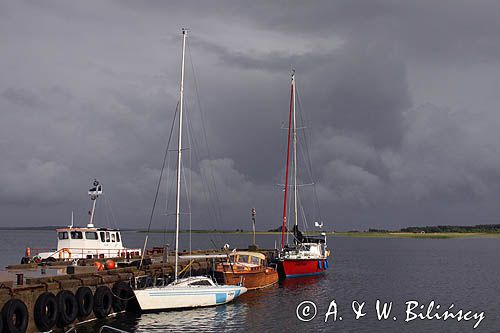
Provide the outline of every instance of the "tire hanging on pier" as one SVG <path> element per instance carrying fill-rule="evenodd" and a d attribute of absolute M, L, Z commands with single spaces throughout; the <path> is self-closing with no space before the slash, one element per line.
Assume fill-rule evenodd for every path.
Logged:
<path fill-rule="evenodd" d="M 25 304 L 21 300 L 17 299 L 10 299 L 4 306 L 2 310 L 2 315 L 3 327 L 4 331 L 12 333 L 22 333 L 26 332 L 28 324 L 28 310 Z"/>
<path fill-rule="evenodd" d="M 88 287 L 80 287 L 77 291 L 75 295 L 78 305 L 78 318 L 80 319 L 84 319 L 91 315 L 93 310 L 94 304 L 94 297 L 90 288 Z"/>
<path fill-rule="evenodd" d="M 119 312 L 123 311 L 127 309 L 127 305 L 129 301 L 133 296 L 133 292 L 131 288 L 127 283 L 121 281 L 116 283 L 115 283 L 112 289 L 113 295 L 113 309 L 115 312 Z"/>
<path fill-rule="evenodd" d="M 96 289 L 94 296 L 94 313 L 97 318 L 105 318 L 111 313 L 113 301 L 113 295 L 110 289 L 106 286 L 101 286 Z"/>
<path fill-rule="evenodd" d="M 53 293 L 49 292 L 44 292 L 37 298 L 34 309 L 34 319 L 38 329 L 43 332 L 48 331 L 52 329 L 56 323 L 58 318 L 58 308 L 57 304 L 56 297 Z"/>
<path fill-rule="evenodd" d="M 67 290 L 62 290 L 56 295 L 57 305 L 59 310 L 58 323 L 57 323 L 59 327 L 63 327 L 68 325 L 74 322 L 77 317 L 78 313 L 78 304 L 75 295 L 71 291 Z"/>

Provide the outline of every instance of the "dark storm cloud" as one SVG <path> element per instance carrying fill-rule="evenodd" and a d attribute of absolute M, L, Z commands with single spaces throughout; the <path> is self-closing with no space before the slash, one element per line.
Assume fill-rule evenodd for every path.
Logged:
<path fill-rule="evenodd" d="M 257 206 L 263 229 L 274 227 L 280 220 L 281 190 L 274 184 L 281 183 L 286 131 L 281 130 L 288 111 L 290 68 L 296 68 L 300 106 L 310 131 L 312 160 L 325 220 L 338 229 L 403 226 L 409 224 L 443 223 L 442 218 L 453 218 L 453 223 L 474 224 L 491 220 L 495 201 L 500 200 L 498 130 L 500 119 L 496 112 L 495 68 L 499 58 L 497 2 L 296 1 L 259 2 L 235 1 L 205 2 L 194 1 L 90 2 L 25 1 L 1 3 L 0 38 L 2 46 L 0 89 L 1 130 L 0 203 L 5 217 L 20 224 L 47 224 L 53 224 L 75 207 L 84 221 L 88 204 L 84 191 L 93 177 L 101 178 L 123 227 L 140 227 L 148 214 L 178 94 L 180 45 L 180 27 L 190 27 L 186 85 L 186 106 L 198 144 L 205 145 L 198 103 L 200 99 L 211 154 L 202 151 L 185 173 L 191 181 L 193 203 L 197 209 L 194 227 L 210 227 L 202 217 L 209 209 L 203 188 L 207 178 L 216 181 L 224 218 L 222 228 L 247 227 L 248 208 Z M 208 166 L 213 166 L 213 174 L 207 175 Z M 301 181 L 308 182 L 301 170 Z"/>

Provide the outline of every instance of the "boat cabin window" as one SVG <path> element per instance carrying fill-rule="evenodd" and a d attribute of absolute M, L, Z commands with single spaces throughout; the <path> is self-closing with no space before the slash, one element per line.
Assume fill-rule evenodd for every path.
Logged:
<path fill-rule="evenodd" d="M 201 281 L 196 281 L 188 284 L 191 286 L 211 286 L 211 283 L 207 280 L 199 280 Z"/>
<path fill-rule="evenodd" d="M 105 232 L 100 232 L 100 236 L 101 242 L 105 242 Z"/>
<path fill-rule="evenodd" d="M 249 261 L 249 256 L 247 255 L 239 255 L 238 260 L 238 262 L 244 263 L 248 263 Z"/>
<path fill-rule="evenodd" d="M 110 242 L 110 233 L 108 232 L 104 233 L 106 234 L 106 242 Z"/>
<path fill-rule="evenodd" d="M 71 238 L 74 239 L 83 239 L 83 235 L 81 231 L 71 231 Z"/>
<path fill-rule="evenodd" d="M 252 256 L 250 258 L 250 263 L 253 264 L 259 265 L 260 263 L 260 259 L 258 257 Z"/>
<path fill-rule="evenodd" d="M 60 240 L 67 239 L 68 239 L 68 234 L 65 230 L 64 232 L 60 232 L 58 233 L 58 237 Z"/>
<path fill-rule="evenodd" d="M 111 233 L 111 242 L 116 242 L 115 233 Z"/>
<path fill-rule="evenodd" d="M 118 231 L 116 234 L 116 241 L 119 242 L 120 242 L 120 234 Z"/>
<path fill-rule="evenodd" d="M 85 232 L 85 238 L 89 240 L 97 240 L 98 238 L 98 236 L 96 232 Z"/>

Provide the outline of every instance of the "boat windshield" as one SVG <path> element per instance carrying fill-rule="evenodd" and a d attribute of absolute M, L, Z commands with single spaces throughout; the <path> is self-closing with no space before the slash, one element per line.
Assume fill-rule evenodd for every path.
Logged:
<path fill-rule="evenodd" d="M 91 240 L 97 240 L 98 238 L 97 233 L 95 232 L 85 232 L 85 238 Z"/>
<path fill-rule="evenodd" d="M 260 263 L 260 259 L 258 257 L 252 256 L 250 258 L 250 263 L 252 264 L 259 265 Z"/>
<path fill-rule="evenodd" d="M 67 239 L 68 239 L 68 234 L 65 230 L 64 232 L 60 232 L 58 233 L 58 237 L 60 240 Z"/>
<path fill-rule="evenodd" d="M 71 238 L 74 239 L 83 239 L 83 235 L 81 231 L 71 231 Z"/>
<path fill-rule="evenodd" d="M 209 282 L 211 281 L 205 280 L 200 280 L 198 281 L 197 281 L 189 283 L 189 286 L 211 286 L 213 285 Z"/>
<path fill-rule="evenodd" d="M 239 255 L 238 258 L 238 262 L 243 263 L 248 263 L 249 261 L 249 256 L 247 255 Z"/>

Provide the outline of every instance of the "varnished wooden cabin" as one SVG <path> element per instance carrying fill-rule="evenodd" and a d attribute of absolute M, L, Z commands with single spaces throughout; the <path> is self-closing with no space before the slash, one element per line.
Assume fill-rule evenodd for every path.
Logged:
<path fill-rule="evenodd" d="M 235 285 L 240 284 L 250 290 L 265 288 L 277 283 L 279 278 L 276 269 L 267 266 L 266 258 L 264 254 L 258 252 L 240 251 L 229 253 L 227 262 L 219 263 L 217 264 L 215 272 L 217 280 L 229 285 Z"/>

